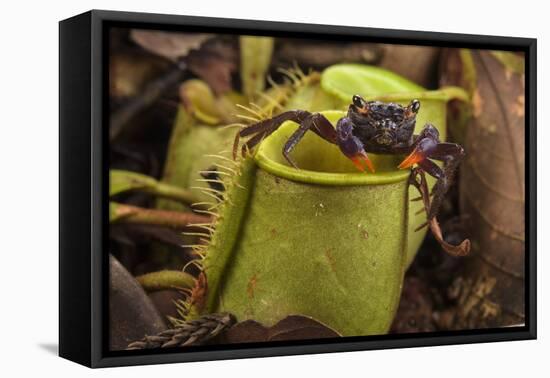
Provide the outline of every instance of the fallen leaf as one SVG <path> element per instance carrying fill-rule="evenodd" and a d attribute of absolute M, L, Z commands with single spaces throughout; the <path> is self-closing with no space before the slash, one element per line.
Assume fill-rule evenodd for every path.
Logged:
<path fill-rule="evenodd" d="M 214 37 L 214 34 L 194 33 L 186 33 L 159 31 L 141 30 L 135 29 L 130 31 L 130 38 L 136 43 L 146 50 L 154 54 L 161 56 L 174 62 L 183 57 L 188 55 L 191 50 L 197 49 L 206 41 Z"/>
<path fill-rule="evenodd" d="M 506 51 L 496 55 L 492 51 L 474 50 L 470 53 L 475 73 L 474 117 L 467 126 L 464 144 L 466 157 L 461 166 L 459 187 L 461 216 L 468 220 L 467 236 L 472 240 L 472 253 L 460 275 L 456 291 L 460 291 L 451 327 L 459 329 L 508 326 L 523 323 L 525 319 L 525 148 L 524 88 L 521 56 Z"/>
<path fill-rule="evenodd" d="M 269 330 L 268 340 L 271 341 L 293 340 L 314 339 L 340 337 L 340 335 L 334 330 L 310 317 L 306 317 L 301 315 L 290 315 L 280 321 Z"/>
<path fill-rule="evenodd" d="M 253 320 L 246 320 L 235 325 L 224 333 L 216 342 L 221 344 L 230 343 L 244 343 L 274 341 L 299 340 L 330 338 L 341 337 L 341 335 L 332 329 L 310 317 L 299 315 L 289 315 L 271 327 L 267 327 Z"/>
<path fill-rule="evenodd" d="M 477 118 L 482 115 L 483 109 L 483 100 L 480 95 L 478 90 L 474 90 L 472 98 L 473 115 L 476 119 Z"/>
<path fill-rule="evenodd" d="M 247 343 L 268 341 L 269 335 L 269 329 L 260 323 L 253 320 L 245 320 L 245 321 L 238 323 L 224 333 L 216 342 L 220 344 L 239 343 Z"/>

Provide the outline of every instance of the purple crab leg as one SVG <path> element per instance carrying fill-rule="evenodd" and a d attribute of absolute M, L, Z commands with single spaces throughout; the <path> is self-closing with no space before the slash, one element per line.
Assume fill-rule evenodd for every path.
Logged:
<path fill-rule="evenodd" d="M 246 151 L 251 149 L 276 130 L 286 121 L 293 121 L 299 124 L 298 129 L 290 136 L 283 149 L 283 154 L 286 159 L 293 167 L 298 168 L 292 160 L 289 154 L 296 145 L 303 137 L 309 129 L 328 142 L 333 144 L 337 144 L 337 137 L 336 132 L 329 120 L 319 113 L 312 113 L 300 110 L 292 110 L 280 114 L 270 119 L 264 120 L 243 129 L 236 135 L 233 148 L 233 154 L 236 158 L 239 141 L 241 137 L 253 135 L 242 147 L 242 154 L 244 155 Z"/>
<path fill-rule="evenodd" d="M 306 111 L 296 110 L 292 110 L 280 114 L 272 118 L 260 121 L 260 122 L 251 125 L 241 130 L 236 134 L 233 147 L 233 157 L 236 158 L 240 138 L 252 135 L 255 135 L 243 145 L 242 152 L 243 154 L 257 145 L 263 138 L 268 136 L 272 133 L 282 124 L 286 121 L 291 120 L 295 122 L 300 123 L 312 113 Z"/>
<path fill-rule="evenodd" d="M 432 124 L 427 124 L 418 136 L 412 146 L 412 151 L 403 161 L 399 166 L 400 169 L 408 168 L 416 164 L 424 171 L 437 179 L 432 192 L 434 197 L 428 213 L 428 220 L 434 219 L 441 205 L 452 180 L 457 167 L 464 155 L 464 151 L 462 147 L 456 144 L 439 142 L 439 134 L 436 128 Z M 439 160 L 444 162 L 443 170 L 429 159 Z"/>
<path fill-rule="evenodd" d="M 329 120 L 319 113 L 314 113 L 301 122 L 297 130 L 290 136 L 283 149 L 283 154 L 285 158 L 294 168 L 298 168 L 290 156 L 290 153 L 296 145 L 303 137 L 308 130 L 315 132 L 319 136 L 328 142 L 333 144 L 337 144 L 337 139 L 336 132 Z"/>

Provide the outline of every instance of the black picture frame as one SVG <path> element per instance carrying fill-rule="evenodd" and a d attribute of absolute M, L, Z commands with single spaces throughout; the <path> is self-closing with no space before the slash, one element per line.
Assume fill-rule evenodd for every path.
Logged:
<path fill-rule="evenodd" d="M 59 305 L 59 356 L 90 367 L 100 367 L 287 355 L 488 342 L 532 339 L 536 338 L 536 83 L 537 39 L 335 26 L 123 12 L 93 10 L 60 22 L 59 84 L 60 146 Z M 524 51 L 526 60 L 526 194 L 526 228 L 528 235 L 526 242 L 526 321 L 523 327 L 429 333 L 352 337 L 334 340 L 268 343 L 243 345 L 194 347 L 183 350 L 126 351 L 112 352 L 106 346 L 108 263 L 107 243 L 108 219 L 108 183 L 106 147 L 108 143 L 108 105 L 106 93 L 107 29 L 114 26 L 135 27 L 146 29 L 201 31 L 220 33 L 324 38 L 329 39 L 368 40 L 373 42 Z"/>

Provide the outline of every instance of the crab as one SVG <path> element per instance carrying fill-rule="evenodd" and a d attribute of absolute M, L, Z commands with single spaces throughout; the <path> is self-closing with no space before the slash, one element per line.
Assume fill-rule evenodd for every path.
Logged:
<path fill-rule="evenodd" d="M 420 101 L 414 99 L 406 106 L 378 101 L 367 101 L 359 95 L 354 95 L 346 115 L 338 120 L 335 127 L 321 113 L 313 113 L 303 110 L 290 110 L 241 129 L 236 135 L 233 152 L 236 158 L 240 138 L 250 137 L 242 146 L 242 154 L 252 149 L 281 126 L 286 121 L 294 121 L 300 125 L 283 146 L 282 154 L 291 166 L 298 169 L 290 154 L 303 137 L 307 131 L 312 131 L 327 142 L 337 145 L 342 153 L 351 160 L 358 170 L 375 172 L 375 168 L 368 156 L 368 153 L 405 155 L 404 160 L 398 165 L 398 169 L 408 169 L 413 167 L 410 182 L 420 191 L 427 216 L 427 221 L 424 225 L 437 225 L 435 219 L 458 166 L 465 155 L 464 149 L 458 144 L 440 141 L 439 132 L 434 125 L 427 123 L 417 136 L 414 133 L 416 118 L 420 108 Z M 425 172 L 437 179 L 431 193 L 427 192 L 426 186 L 421 184 Z M 443 168 L 436 164 L 434 160 L 443 161 Z"/>

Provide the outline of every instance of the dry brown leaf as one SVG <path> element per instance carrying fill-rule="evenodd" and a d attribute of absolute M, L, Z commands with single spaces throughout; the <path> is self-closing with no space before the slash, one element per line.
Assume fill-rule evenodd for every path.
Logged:
<path fill-rule="evenodd" d="M 299 315 L 289 315 L 271 327 L 267 327 L 253 320 L 246 320 L 235 325 L 223 334 L 217 341 L 217 343 L 243 343 L 272 341 L 297 340 L 329 338 L 340 337 L 341 335 L 332 329 L 310 317 Z"/>
<path fill-rule="evenodd" d="M 465 138 L 466 158 L 461 167 L 460 190 L 461 213 L 468 221 L 468 235 L 472 242 L 473 255 L 468 261 L 456 288 L 457 314 L 451 322 L 453 328 L 472 328 L 506 326 L 523 323 L 525 316 L 524 280 L 525 256 L 525 134 L 523 73 L 512 72 L 488 51 L 472 51 L 471 55 L 476 72 L 475 91 L 480 99 L 476 103 L 476 115 L 468 125 Z"/>
<path fill-rule="evenodd" d="M 130 38 L 136 43 L 146 50 L 152 53 L 163 57 L 170 60 L 175 61 L 187 55 L 192 50 L 197 49 L 206 41 L 214 37 L 214 34 L 194 33 L 186 33 L 159 31 L 142 30 L 133 29 L 130 33 Z"/>

